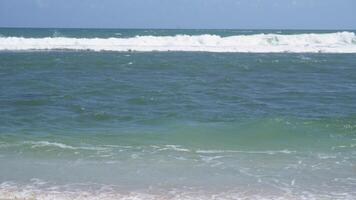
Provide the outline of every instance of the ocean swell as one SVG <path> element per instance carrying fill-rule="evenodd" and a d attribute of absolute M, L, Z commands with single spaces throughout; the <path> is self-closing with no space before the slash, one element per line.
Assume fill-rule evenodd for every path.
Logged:
<path fill-rule="evenodd" d="M 264 53 L 280 53 L 284 52 L 297 53 L 356 53 L 356 36 L 354 32 L 336 32 L 334 33 L 329 33 L 315 34 L 317 33 L 288 35 L 276 34 L 268 34 L 240 35 L 224 37 L 217 35 L 187 35 L 165 36 L 139 36 L 128 38 L 80 38 L 58 37 L 33 38 L 15 37 L 0 37 L 0 50 L 5 51 L 48 50 L 80 50 L 103 51 L 141 51 L 145 52 L 154 51 L 190 51 L 213 52 L 241 52 Z"/>

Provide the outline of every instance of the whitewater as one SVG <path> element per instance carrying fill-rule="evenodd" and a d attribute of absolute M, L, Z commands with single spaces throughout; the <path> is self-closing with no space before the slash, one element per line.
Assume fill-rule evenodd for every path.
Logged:
<path fill-rule="evenodd" d="M 230 52 L 253 53 L 356 53 L 356 36 L 354 32 L 346 32 L 322 33 L 284 34 L 273 34 L 275 33 L 246 35 L 222 36 L 212 34 L 192 35 L 180 34 L 172 36 L 152 36 L 152 35 L 128 37 L 90 38 L 79 38 L 60 36 L 62 37 L 44 37 L 40 38 L 24 37 L 12 37 L 0 36 L 0 51 L 16 51 L 39 50 L 74 50 L 105 51 L 137 51 L 141 52 L 160 51 L 214 52 Z"/>

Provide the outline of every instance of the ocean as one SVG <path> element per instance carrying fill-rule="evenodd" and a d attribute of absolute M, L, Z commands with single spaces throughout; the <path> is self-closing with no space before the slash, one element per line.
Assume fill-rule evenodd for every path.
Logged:
<path fill-rule="evenodd" d="M 219 30 L 61 29 L 0 28 L 0 199 L 123 199 L 127 200 L 150 199 L 202 199 L 207 200 L 254 199 L 356 199 L 356 31 L 320 30 Z"/>

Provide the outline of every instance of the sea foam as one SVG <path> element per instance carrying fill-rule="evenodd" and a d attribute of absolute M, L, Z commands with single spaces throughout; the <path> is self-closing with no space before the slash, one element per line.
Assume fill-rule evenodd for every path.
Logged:
<path fill-rule="evenodd" d="M 139 36 L 128 38 L 121 38 L 117 37 L 107 38 L 80 38 L 58 37 L 32 38 L 16 37 L 0 37 L 0 50 L 18 51 L 31 50 L 80 50 L 103 51 L 191 51 L 214 52 L 243 52 L 266 53 L 290 52 L 291 53 L 356 53 L 356 36 L 354 32 L 337 32 L 333 33 L 323 33 L 293 34 L 289 35 L 275 34 L 240 35 L 224 37 L 217 35 L 187 35 L 165 36 Z"/>
<path fill-rule="evenodd" d="M 270 199 L 283 200 L 293 199 L 297 200 L 312 199 L 323 199 L 348 200 L 354 199 L 354 194 L 350 193 L 344 193 L 340 192 L 334 193 L 328 193 L 324 191 L 305 191 L 291 190 L 287 185 L 283 187 L 278 187 L 278 192 L 272 193 L 265 188 L 251 189 L 239 188 L 222 191 L 207 190 L 191 187 L 182 188 L 162 189 L 158 191 L 144 189 L 139 191 L 122 191 L 113 185 L 106 185 L 94 184 L 90 185 L 86 184 L 80 184 L 83 189 L 78 188 L 78 184 L 59 185 L 49 186 L 48 183 L 36 178 L 32 184 L 22 185 L 11 182 L 6 182 L 0 183 L 0 199 L 15 199 L 58 200 L 142 200 L 197 200 L 201 199 L 208 200 L 234 200 L 257 199 L 266 200 Z M 87 189 L 88 185 L 97 189 Z M 294 185 L 295 178 L 290 183 Z"/>

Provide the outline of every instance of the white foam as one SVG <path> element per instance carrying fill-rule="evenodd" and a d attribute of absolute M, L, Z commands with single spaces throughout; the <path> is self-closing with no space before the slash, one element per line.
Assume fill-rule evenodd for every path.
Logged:
<path fill-rule="evenodd" d="M 164 145 L 163 147 L 155 145 L 151 145 L 150 147 L 159 151 L 164 151 L 168 150 L 175 151 L 185 152 L 189 152 L 191 151 L 190 149 L 182 148 L 182 146 L 180 145 Z"/>
<path fill-rule="evenodd" d="M 33 145 L 30 147 L 34 148 L 49 147 L 54 147 L 64 149 L 78 150 L 79 149 L 86 150 L 90 150 L 103 151 L 107 150 L 107 148 L 101 147 L 91 147 L 85 146 L 76 147 L 61 143 L 56 142 L 42 141 L 25 141 L 24 144 L 29 144 Z"/>
<path fill-rule="evenodd" d="M 278 154 L 287 154 L 296 153 L 295 151 L 291 151 L 286 149 L 285 150 L 275 151 L 247 151 L 229 150 L 197 150 L 196 153 L 207 154 L 213 154 L 230 153 L 236 153 L 253 154 L 267 154 L 271 155 Z"/>
<path fill-rule="evenodd" d="M 277 192 L 272 193 L 262 189 L 256 190 L 252 189 L 244 190 L 243 188 L 232 190 L 214 192 L 216 191 L 204 190 L 196 188 L 165 190 L 159 192 L 143 191 L 118 191 L 109 186 L 104 186 L 95 190 L 69 189 L 65 187 L 57 186 L 46 188 L 42 188 L 35 184 L 21 186 L 11 182 L 5 182 L 0 184 L 0 199 L 17 199 L 58 200 L 234 200 L 257 199 L 266 200 L 264 199 L 288 200 L 292 199 L 296 200 L 313 199 L 337 199 L 350 200 L 355 198 L 355 195 L 351 193 L 342 193 L 319 191 L 315 193 L 305 191 L 299 192 L 292 192 L 289 190 L 280 190 Z"/>
<path fill-rule="evenodd" d="M 188 152 L 191 150 L 184 148 L 183 148 L 179 145 L 165 145 L 166 148 L 161 149 L 164 150 L 172 150 L 177 151 Z"/>
<path fill-rule="evenodd" d="M 356 53 L 356 36 L 354 32 L 337 32 L 331 33 L 315 34 L 317 33 L 288 35 L 276 34 L 268 34 L 240 35 L 224 37 L 209 34 L 201 35 L 151 36 L 138 36 L 130 38 L 79 38 L 57 37 L 35 38 L 13 37 L 0 37 L 0 50 L 20 51 L 29 50 L 81 50 L 104 51 L 192 51 L 215 52 L 234 52 L 275 53 L 282 52 L 305 53 Z"/>
<path fill-rule="evenodd" d="M 32 148 L 42 147 L 49 146 L 61 148 L 66 149 L 76 149 L 75 147 L 61 143 L 54 142 L 42 141 L 35 141 L 37 142 L 31 141 L 26 141 L 23 143 L 27 144 L 31 144 L 33 145 Z"/>

